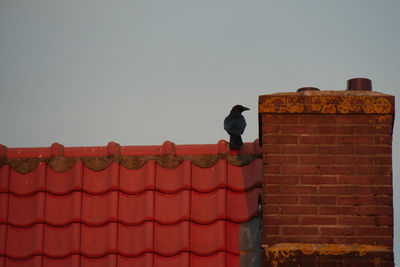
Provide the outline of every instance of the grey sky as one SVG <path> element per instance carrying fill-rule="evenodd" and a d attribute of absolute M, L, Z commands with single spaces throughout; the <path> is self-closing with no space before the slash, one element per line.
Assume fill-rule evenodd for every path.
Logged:
<path fill-rule="evenodd" d="M 56 141 L 66 146 L 106 145 L 110 140 L 125 145 L 157 145 L 168 139 L 178 144 L 193 143 L 215 143 L 219 140 L 228 138 L 221 125 L 232 105 L 239 103 L 252 108 L 245 115 L 248 123 L 243 140 L 252 141 L 258 136 L 257 113 L 258 95 L 286 91 L 295 91 L 298 87 L 310 86 L 338 90 L 345 89 L 347 78 L 366 77 L 372 79 L 374 90 L 394 95 L 400 100 L 400 52 L 400 1 L 394 0 L 279 1 L 181 0 L 160 1 L 38 0 L 34 1 L 0 0 L 0 143 L 10 147 L 49 146 Z M 399 124 L 397 115 L 394 134 L 395 245 L 400 241 L 399 155 Z M 395 246 L 396 262 L 400 262 L 400 247 Z"/>

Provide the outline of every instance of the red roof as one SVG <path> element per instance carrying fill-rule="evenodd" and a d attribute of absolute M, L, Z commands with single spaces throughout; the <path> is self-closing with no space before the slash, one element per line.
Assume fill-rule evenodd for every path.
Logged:
<path fill-rule="evenodd" d="M 261 152 L 257 140 L 252 143 L 246 143 L 237 155 L 229 153 L 225 140 L 213 145 L 176 145 L 167 141 L 161 146 L 121 146 L 111 142 L 107 147 L 90 147 L 70 148 L 55 144 L 46 148 L 7 148 L 0 145 L 0 266 L 64 266 L 209 266 L 240 266 L 239 235 L 239 225 L 258 215 L 258 199 L 261 192 L 262 170 Z"/>

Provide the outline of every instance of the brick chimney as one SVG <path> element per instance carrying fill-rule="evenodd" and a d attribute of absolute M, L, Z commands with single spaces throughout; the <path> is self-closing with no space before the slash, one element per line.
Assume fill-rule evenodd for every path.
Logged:
<path fill-rule="evenodd" d="M 324 91 L 311 87 L 301 88 L 294 93 L 280 93 L 259 96 L 260 141 L 263 149 L 264 174 L 262 203 L 263 207 L 263 218 L 262 222 L 264 266 L 286 266 L 294 264 L 302 266 L 324 266 L 328 263 L 337 263 L 331 266 L 344 266 L 349 263 L 371 266 L 393 266 L 393 219 L 392 196 L 392 133 L 394 118 L 394 97 L 371 90 L 371 80 L 361 78 L 348 80 L 348 89 L 344 91 Z"/>

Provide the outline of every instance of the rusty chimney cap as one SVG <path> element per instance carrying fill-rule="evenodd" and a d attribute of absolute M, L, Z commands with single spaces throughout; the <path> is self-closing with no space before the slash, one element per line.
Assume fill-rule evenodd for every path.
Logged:
<path fill-rule="evenodd" d="M 347 82 L 347 90 L 356 91 L 372 91 L 372 83 L 370 79 L 364 78 L 352 78 L 354 79 L 349 79 Z"/>
<path fill-rule="evenodd" d="M 320 91 L 320 90 L 319 88 L 311 87 L 304 87 L 297 89 L 296 93 L 297 91 L 297 93 L 301 92 L 310 91 Z"/>

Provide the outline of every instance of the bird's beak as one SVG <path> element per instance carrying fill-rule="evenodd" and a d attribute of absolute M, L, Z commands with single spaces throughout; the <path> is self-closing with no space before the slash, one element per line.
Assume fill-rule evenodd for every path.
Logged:
<path fill-rule="evenodd" d="M 244 111 L 249 110 L 251 110 L 249 108 L 245 107 L 244 106 Z"/>

